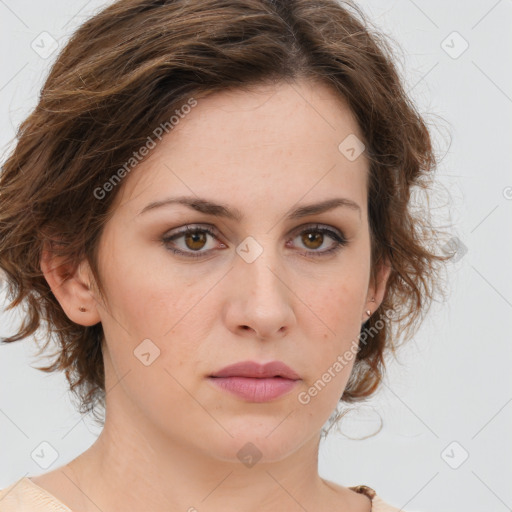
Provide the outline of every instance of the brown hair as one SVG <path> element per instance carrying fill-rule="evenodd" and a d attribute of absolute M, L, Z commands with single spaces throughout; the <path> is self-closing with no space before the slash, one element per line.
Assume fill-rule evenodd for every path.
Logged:
<path fill-rule="evenodd" d="M 76 265 L 86 257 L 102 292 L 97 266 L 98 241 L 120 188 L 115 186 L 99 200 L 98 192 L 148 140 L 153 131 L 191 98 L 197 99 L 222 90 L 303 78 L 322 81 L 348 102 L 360 126 L 370 164 L 368 187 L 368 215 L 370 224 L 372 277 L 376 276 L 377 266 L 387 259 L 392 267 L 383 303 L 360 330 L 374 333 L 359 348 L 353 370 L 341 401 L 356 402 L 368 397 L 377 389 L 384 372 L 384 352 L 393 351 L 401 334 L 413 335 L 433 298 L 435 285 L 439 283 L 440 264 L 450 257 L 437 254 L 428 246 L 439 236 L 430 223 L 427 211 L 412 211 L 411 191 L 414 186 L 427 190 L 437 163 L 427 126 L 406 94 L 393 60 L 392 46 L 385 36 L 371 29 L 365 15 L 352 1 L 343 6 L 334 0 L 119 0 L 84 23 L 74 34 L 51 69 L 34 110 L 18 128 L 17 143 L 2 168 L 0 179 L 0 267 L 6 274 L 11 309 L 26 301 L 27 314 L 17 333 L 1 341 L 14 342 L 34 334 L 44 321 L 47 327 L 47 346 L 53 333 L 60 349 L 52 365 L 38 369 L 48 372 L 64 370 L 72 392 L 80 398 L 80 412 L 87 413 L 105 405 L 105 388 L 102 352 L 103 332 L 101 322 L 88 328 L 71 322 L 51 291 L 39 265 L 44 246 Z"/>

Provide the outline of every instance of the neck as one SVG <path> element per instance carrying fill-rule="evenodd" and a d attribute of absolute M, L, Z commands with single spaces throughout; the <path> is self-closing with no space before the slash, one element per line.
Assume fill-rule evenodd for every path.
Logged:
<path fill-rule="evenodd" d="M 73 471 L 84 494 L 83 510 L 168 510 L 223 512 L 269 512 L 279 510 L 301 511 L 318 509 L 318 503 L 334 492 L 319 476 L 317 470 L 319 436 L 311 439 L 299 448 L 296 452 L 282 460 L 273 462 L 255 462 L 250 460 L 251 450 L 247 448 L 247 456 L 244 461 L 220 460 L 208 453 L 201 452 L 176 440 L 163 439 L 158 433 L 144 425 L 134 425 L 133 429 L 121 428 L 115 423 L 106 421 L 104 430 L 93 445 L 73 462 Z"/>

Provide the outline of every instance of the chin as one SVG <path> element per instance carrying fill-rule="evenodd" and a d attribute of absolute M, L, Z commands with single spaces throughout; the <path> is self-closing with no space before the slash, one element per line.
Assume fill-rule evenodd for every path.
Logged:
<path fill-rule="evenodd" d="M 305 432 L 296 427 L 295 422 L 274 417 L 265 421 L 259 419 L 254 421 L 254 426 L 246 416 L 234 425 L 222 423 L 227 432 L 220 433 L 221 438 L 217 435 L 215 439 L 210 439 L 207 443 L 208 449 L 213 457 L 226 462 L 240 462 L 248 467 L 255 464 L 279 462 L 292 454 L 309 439 L 313 436 L 313 432 Z"/>

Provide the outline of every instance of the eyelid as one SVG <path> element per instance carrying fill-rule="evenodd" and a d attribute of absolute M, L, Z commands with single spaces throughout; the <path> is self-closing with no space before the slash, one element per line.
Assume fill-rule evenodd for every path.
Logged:
<path fill-rule="evenodd" d="M 332 225 L 319 223 L 317 222 L 313 222 L 311 223 L 307 223 L 297 227 L 292 232 L 292 234 L 299 233 L 309 229 L 313 230 L 316 229 L 322 230 L 323 229 L 331 231 L 338 234 L 339 238 L 345 238 L 345 237 L 342 231 Z"/>
<path fill-rule="evenodd" d="M 195 230 L 203 230 L 207 232 L 210 230 L 211 235 L 217 237 L 221 237 L 220 233 L 218 229 L 214 224 L 206 223 L 189 223 L 177 228 L 171 229 L 162 236 L 168 239 L 175 236 Z M 328 229 L 337 233 L 340 238 L 346 239 L 343 231 L 333 226 L 316 222 L 311 222 L 299 226 L 293 229 L 288 236 L 294 235 L 308 229 Z M 174 233 L 175 229 L 180 230 L 175 232 Z"/>

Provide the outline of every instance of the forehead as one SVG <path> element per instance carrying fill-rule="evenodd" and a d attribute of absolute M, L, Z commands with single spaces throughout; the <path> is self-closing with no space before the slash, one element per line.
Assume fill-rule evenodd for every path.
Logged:
<path fill-rule="evenodd" d="M 367 162 L 363 155 L 354 161 L 348 160 L 340 151 L 339 144 L 349 136 L 362 137 L 359 127 L 348 105 L 329 87 L 321 83 L 299 82 L 257 86 L 246 89 L 234 89 L 213 94 L 197 100 L 197 105 L 180 118 L 179 122 L 151 152 L 148 159 L 137 166 L 125 180 L 118 202 L 136 208 L 143 202 L 158 195 L 185 193 L 213 197 L 226 202 L 238 198 L 241 204 L 259 200 L 297 203 L 301 196 L 308 195 L 308 200 L 313 200 L 336 188 L 362 203 L 366 183 Z"/>
<path fill-rule="evenodd" d="M 295 83 L 282 82 L 270 85 L 259 85 L 241 89 L 231 89 L 199 99 L 198 104 L 189 115 L 183 116 L 178 125 L 173 131 L 176 144 L 199 144 L 199 140 L 191 141 L 191 135 L 201 134 L 202 138 L 236 148 L 252 147 L 260 149 L 263 145 L 304 144 L 311 145 L 329 141 L 344 134 L 353 133 L 362 138 L 357 122 L 346 101 L 330 87 L 322 82 L 303 80 Z M 325 141 L 326 132 L 330 134 L 329 140 Z"/>

